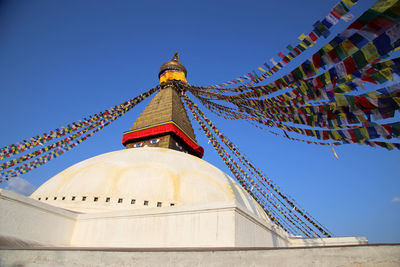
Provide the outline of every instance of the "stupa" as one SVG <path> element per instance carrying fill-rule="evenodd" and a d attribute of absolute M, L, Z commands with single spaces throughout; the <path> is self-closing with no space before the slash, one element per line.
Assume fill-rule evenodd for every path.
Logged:
<path fill-rule="evenodd" d="M 124 248 L 210 248 L 318 246 L 367 243 L 366 239 L 353 237 L 306 239 L 293 236 L 271 222 L 257 202 L 233 179 L 214 166 L 201 159 L 204 152 L 203 148 L 197 144 L 194 132 L 174 81 L 186 82 L 187 72 L 176 53 L 172 60 L 162 65 L 159 74 L 161 88 L 129 130 L 123 134 L 122 142 L 126 149 L 103 154 L 80 162 L 57 174 L 42 185 L 28 198 L 6 190 L 1 190 L 0 207 L 0 247 L 35 248 L 39 247 L 84 248 L 94 247 L 103 249 Z"/>

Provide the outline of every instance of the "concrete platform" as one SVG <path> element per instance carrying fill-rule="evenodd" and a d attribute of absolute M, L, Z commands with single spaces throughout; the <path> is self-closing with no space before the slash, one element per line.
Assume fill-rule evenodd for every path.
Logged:
<path fill-rule="evenodd" d="M 279 266 L 288 267 L 305 266 L 309 267 L 316 266 L 368 267 L 377 266 L 391 267 L 400 266 L 400 244 L 380 244 L 374 245 L 337 246 L 327 247 L 283 248 L 189 248 L 172 249 L 158 248 L 131 248 L 112 249 L 80 248 L 46 248 L 24 249 L 0 249 L 0 266 L 4 267 L 19 266 L 231 266 Z"/>

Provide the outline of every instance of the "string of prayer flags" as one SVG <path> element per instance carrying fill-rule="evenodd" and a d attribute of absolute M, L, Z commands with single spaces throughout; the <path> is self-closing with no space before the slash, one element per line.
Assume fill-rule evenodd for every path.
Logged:
<path fill-rule="evenodd" d="M 247 74 L 223 83 L 211 86 L 210 87 L 215 89 L 219 89 L 226 86 L 247 82 L 245 86 L 250 86 L 262 81 L 277 72 L 285 66 L 291 61 L 316 43 L 320 36 L 327 38 L 330 34 L 329 28 L 338 23 L 340 19 L 348 22 L 353 19 L 353 15 L 349 12 L 349 8 L 356 4 L 359 1 L 351 0 L 342 0 L 335 5 L 331 10 L 330 13 L 321 20 L 319 20 L 313 24 L 313 30 L 307 35 L 303 33 L 299 37 L 300 42 L 294 47 L 290 44 L 285 47 L 290 51 L 286 54 L 279 52 L 280 61 L 278 62 L 271 58 L 272 67 L 268 66 L 268 62 L 263 63 L 263 66 L 257 67 L 257 70 L 261 71 L 261 74 L 257 74 L 256 69 Z"/>
<path fill-rule="evenodd" d="M 353 55 L 357 58 L 356 62 L 360 64 L 356 67 L 361 68 L 362 61 L 368 63 L 364 54 L 374 53 L 374 48 L 370 45 L 364 48 L 363 54 L 355 54 L 357 48 L 360 49 L 377 36 L 385 32 L 386 34 L 375 40 L 374 45 L 381 57 L 385 57 L 385 50 L 387 54 L 389 44 L 392 45 L 392 49 L 395 50 L 398 48 L 399 36 L 400 32 L 398 22 L 400 15 L 398 1 L 384 0 L 380 0 L 349 26 L 346 30 L 339 34 L 330 42 L 322 48 L 310 58 L 289 74 L 279 79 L 280 81 L 306 78 L 315 73 L 311 72 L 304 73 L 303 68 L 309 66 L 308 61 L 314 63 L 310 67 L 318 72 L 319 68 L 331 67 L 342 59 L 349 55 Z M 214 86 L 209 88 L 218 92 L 238 92 L 237 88 L 219 88 Z M 255 82 L 245 85 L 250 89 Z M 298 49 L 288 46 L 288 49 L 292 49 L 296 52 Z M 260 76 L 264 79 L 269 76 L 264 74 Z M 245 87 L 241 87 L 240 91 L 246 91 Z M 321 23 L 315 23 L 322 29 Z M 391 41 L 386 40 L 388 36 Z M 384 8 L 379 7 L 384 4 Z M 373 16 L 369 15 L 373 12 Z"/>
<path fill-rule="evenodd" d="M 111 113 L 117 112 L 127 106 L 131 105 L 135 105 L 139 102 L 153 93 L 158 90 L 158 87 L 155 87 L 144 93 L 135 98 L 129 100 L 123 103 L 98 114 L 93 115 L 78 121 L 56 129 L 31 138 L 2 148 L 0 150 L 0 160 L 18 153 L 20 153 L 32 148 L 50 141 L 56 138 L 62 137 L 79 129 L 87 126 L 101 119 Z"/>
<path fill-rule="evenodd" d="M 306 104 L 306 100 L 312 100 L 303 98 L 300 104 L 293 105 L 284 98 L 279 101 L 271 102 L 267 100 L 243 99 L 239 101 L 230 101 L 239 109 L 223 106 L 196 95 L 200 91 L 190 85 L 186 88 L 191 92 L 208 108 L 219 115 L 233 119 L 242 119 L 280 128 L 285 133 L 284 137 L 293 140 L 306 142 L 312 144 L 329 145 L 330 143 L 289 137 L 286 132 L 292 132 L 323 141 L 331 140 L 332 145 L 337 145 L 355 143 L 376 147 L 377 145 L 388 149 L 399 148 L 399 144 L 387 142 L 375 141 L 370 139 L 383 138 L 387 140 L 398 137 L 398 123 L 381 124 L 375 123 L 366 124 L 372 115 L 374 119 L 393 118 L 396 111 L 400 110 L 400 83 L 356 96 L 337 93 L 329 93 L 324 102 L 316 105 Z M 379 63 L 378 68 L 385 66 L 396 66 L 396 60 Z M 315 127 L 327 128 L 329 130 L 296 127 L 292 124 L 300 124 Z M 362 123 L 362 126 L 354 126 L 353 123 Z"/>
<path fill-rule="evenodd" d="M 85 123 L 77 122 L 57 130 L 25 140 L 14 145 L 7 146 L 1 150 L 2 160 L 6 157 L 10 157 L 47 142 L 54 139 L 58 138 L 81 129 L 77 132 L 63 139 L 52 144 L 17 158 L 8 161 L 4 163 L 0 164 L 0 171 L 4 171 L 0 176 L 0 182 L 4 179 L 8 180 L 11 177 L 15 177 L 27 172 L 44 164 L 76 146 L 81 143 L 104 127 L 123 115 L 156 91 L 159 90 L 159 85 L 127 101 L 104 112 L 90 116 L 90 119 L 84 119 Z M 75 139 L 92 130 L 94 130 L 75 142 Z M 10 168 L 23 163 L 25 164 L 19 166 L 14 169 L 10 169 Z"/>

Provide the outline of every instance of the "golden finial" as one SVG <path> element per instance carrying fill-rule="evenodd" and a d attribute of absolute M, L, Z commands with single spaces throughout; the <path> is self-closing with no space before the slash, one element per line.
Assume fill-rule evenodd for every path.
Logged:
<path fill-rule="evenodd" d="M 164 82 L 168 80 L 180 80 L 186 83 L 187 70 L 186 69 L 181 63 L 180 61 L 178 52 L 175 52 L 173 58 L 169 61 L 161 65 L 159 73 L 160 82 Z M 169 76 L 163 78 L 160 76 L 166 76 L 164 75 Z M 169 71 L 170 73 L 171 74 L 167 75 Z M 180 71 L 181 75 L 178 75 Z M 174 74 L 172 73 L 175 72 Z"/>

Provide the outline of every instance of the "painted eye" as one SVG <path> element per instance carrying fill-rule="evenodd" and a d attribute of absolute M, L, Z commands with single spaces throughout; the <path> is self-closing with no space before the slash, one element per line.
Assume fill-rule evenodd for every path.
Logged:
<path fill-rule="evenodd" d="M 154 139 L 150 141 L 151 144 L 155 144 L 159 142 L 161 140 L 159 139 Z"/>
<path fill-rule="evenodd" d="M 182 150 L 184 148 L 177 142 L 175 142 L 175 144 L 178 148 Z"/>
<path fill-rule="evenodd" d="M 144 146 L 143 145 L 143 143 L 138 143 L 134 145 L 135 148 L 140 147 Z"/>

